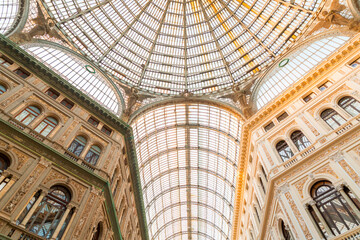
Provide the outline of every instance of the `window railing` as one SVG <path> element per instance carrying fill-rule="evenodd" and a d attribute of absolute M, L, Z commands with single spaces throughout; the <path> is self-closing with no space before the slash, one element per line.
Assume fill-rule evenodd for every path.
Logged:
<path fill-rule="evenodd" d="M 30 135 L 38 140 L 43 142 L 46 138 L 46 137 L 41 135 L 32 129 L 30 128 L 26 125 L 13 118 L 10 118 L 9 121 L 9 123 L 20 129 L 20 130 L 28 132 L 29 134 Z"/>
<path fill-rule="evenodd" d="M 11 223 L 6 223 L 6 224 L 2 229 L 2 233 L 6 236 L 12 239 L 17 240 L 41 240 L 45 239 L 31 232 L 30 232 L 22 227 L 19 226 Z"/>
<path fill-rule="evenodd" d="M 71 152 L 67 150 L 65 150 L 64 153 L 64 155 L 68 157 L 68 158 L 90 170 L 91 171 L 93 171 L 97 168 L 94 165 L 90 164 L 84 160 L 77 156 Z"/>
<path fill-rule="evenodd" d="M 358 226 L 342 234 L 332 238 L 330 239 L 334 240 L 355 240 L 360 239 L 360 226 Z"/>
<path fill-rule="evenodd" d="M 300 152 L 296 153 L 293 157 L 288 160 L 284 162 L 279 166 L 281 169 L 282 165 L 284 168 L 288 168 L 296 163 L 301 159 L 307 156 L 311 153 L 315 151 L 315 146 L 320 146 L 318 145 L 323 144 L 318 140 L 308 147 Z M 329 132 L 324 137 L 326 138 L 330 136 L 335 133 L 335 134 L 339 136 L 346 132 L 350 129 L 358 125 L 360 125 L 360 122 L 357 120 L 360 118 L 359 116 L 355 116 L 339 127 Z"/>

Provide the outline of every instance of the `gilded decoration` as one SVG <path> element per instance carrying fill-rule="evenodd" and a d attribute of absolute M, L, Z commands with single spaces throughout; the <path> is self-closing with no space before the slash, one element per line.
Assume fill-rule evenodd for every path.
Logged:
<path fill-rule="evenodd" d="M 24 182 L 24 183 L 12 198 L 7 204 L 4 209 L 4 211 L 8 213 L 12 213 L 16 206 L 23 197 L 29 190 L 30 188 L 39 177 L 44 170 L 45 168 L 46 167 L 39 164 L 31 174 Z"/>
<path fill-rule="evenodd" d="M 8 98 L 1 102 L 0 107 L 1 109 L 5 109 L 8 106 L 15 101 L 24 94 L 28 92 L 29 90 L 28 88 L 24 87 L 25 88 L 21 88 L 20 90 L 15 93 L 11 95 L 12 96 Z"/>
<path fill-rule="evenodd" d="M 338 88 L 338 89 L 328 96 L 317 103 L 307 110 L 313 117 L 315 112 L 320 106 L 322 106 L 327 103 L 331 103 L 334 98 L 335 98 L 341 93 L 347 90 L 352 90 L 345 84 L 342 85 L 342 86 Z"/>
<path fill-rule="evenodd" d="M 343 159 L 337 162 L 340 164 L 340 165 L 352 179 L 356 184 L 360 185 L 360 178 L 359 176 L 353 169 L 346 161 L 347 160 Z"/>
<path fill-rule="evenodd" d="M 334 171 L 328 163 L 327 165 L 313 172 L 315 174 L 328 174 L 336 178 L 337 179 L 339 178 L 335 172 Z"/>
<path fill-rule="evenodd" d="M 301 119 L 309 128 L 315 136 L 319 136 L 320 134 L 312 124 L 307 120 L 305 116 L 302 116 Z"/>
<path fill-rule="evenodd" d="M 274 163 L 269 153 L 264 145 L 262 145 L 263 150 L 265 153 L 266 157 L 272 167 L 274 164 Z"/>
<path fill-rule="evenodd" d="M 22 166 L 23 166 L 27 163 L 30 158 L 27 154 L 25 154 L 21 151 L 17 149 L 14 148 L 12 151 L 17 157 L 18 163 L 16 170 L 18 170 L 22 168 Z"/>
<path fill-rule="evenodd" d="M 294 184 L 299 193 L 300 196 L 303 200 L 304 195 L 303 194 L 303 189 L 305 184 L 308 179 L 308 176 L 306 176 L 306 177 L 298 181 Z"/>
<path fill-rule="evenodd" d="M 284 211 L 287 219 L 291 226 L 294 231 L 294 232 L 296 239 L 299 239 L 297 231 L 296 231 L 294 226 L 288 213 L 284 207 Z M 284 206 L 283 202 L 282 201 L 280 197 L 279 200 L 280 204 Z M 281 209 L 279 204 L 278 208 Z"/>
<path fill-rule="evenodd" d="M 69 117 L 65 115 L 61 112 L 55 108 L 51 106 L 51 105 L 39 98 L 34 95 L 31 95 L 28 99 L 38 102 L 43 106 L 46 106 L 46 110 L 47 109 L 52 112 L 54 112 L 58 115 L 60 116 L 63 121 L 64 122 L 68 122 L 66 121 L 70 118 Z"/>
<path fill-rule="evenodd" d="M 308 229 L 302 216 L 298 209 L 298 208 L 295 203 L 291 196 L 290 192 L 286 192 L 285 195 L 286 199 L 287 199 L 290 206 L 302 230 L 305 235 L 306 239 L 313 239 L 311 234 Z M 298 240 L 298 237 L 297 238 Z"/>
<path fill-rule="evenodd" d="M 269 139 L 270 142 L 273 142 L 275 138 L 276 138 L 280 136 L 284 136 L 289 129 L 294 126 L 298 124 L 296 123 L 294 119 L 293 121 L 292 121 L 285 126 L 280 130 L 279 131 L 274 133 Z"/>

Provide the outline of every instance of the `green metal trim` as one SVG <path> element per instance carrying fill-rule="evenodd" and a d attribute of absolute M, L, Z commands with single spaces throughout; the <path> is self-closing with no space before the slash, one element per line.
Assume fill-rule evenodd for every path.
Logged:
<path fill-rule="evenodd" d="M 50 161 L 56 166 L 87 183 L 92 185 L 102 190 L 105 200 L 105 205 L 114 234 L 115 239 L 122 240 L 122 238 L 114 203 L 111 190 L 110 185 L 108 181 L 95 174 L 86 168 L 75 162 L 69 159 L 69 158 L 36 139 L 30 135 L 24 132 L 7 122 L 0 118 L 0 135 L 21 146 L 36 155 L 44 157 L 49 161 Z"/>
<path fill-rule="evenodd" d="M 135 201 L 142 238 L 145 240 L 149 240 L 148 230 L 145 211 L 142 191 L 137 160 L 132 128 L 126 123 L 110 112 L 86 95 L 84 94 L 36 59 L 3 35 L 0 34 L 0 51 L 31 72 L 46 83 L 62 92 L 79 105 L 83 107 L 93 115 L 98 117 L 102 121 L 117 131 L 123 134 L 125 142 L 129 163 L 130 170 L 134 191 Z"/>

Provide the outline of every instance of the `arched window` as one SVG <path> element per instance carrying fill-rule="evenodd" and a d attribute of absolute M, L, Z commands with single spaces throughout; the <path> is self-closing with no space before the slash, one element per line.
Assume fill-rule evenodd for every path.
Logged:
<path fill-rule="evenodd" d="M 283 140 L 282 140 L 276 144 L 276 149 L 278 152 L 282 160 L 285 161 L 289 159 L 294 155 L 288 144 Z"/>
<path fill-rule="evenodd" d="M 95 145 L 93 145 L 87 153 L 85 157 L 85 161 L 86 161 L 91 164 L 94 165 L 96 165 L 98 159 L 100 155 L 101 151 L 100 147 L 99 147 Z"/>
<path fill-rule="evenodd" d="M 280 224 L 281 226 L 281 233 L 284 240 L 292 240 L 290 230 L 288 229 L 288 225 L 287 227 L 282 219 Z"/>
<path fill-rule="evenodd" d="M 95 231 L 93 235 L 92 240 L 99 240 L 100 238 L 102 229 L 101 222 L 99 222 L 96 227 Z"/>
<path fill-rule="evenodd" d="M 21 224 L 24 219 L 30 210 L 34 205 L 36 201 L 39 197 L 41 193 L 41 191 L 39 191 L 34 194 L 34 195 L 28 203 L 25 208 L 20 215 L 16 222 L 17 224 Z"/>
<path fill-rule="evenodd" d="M 319 211 L 325 220 L 327 225 L 331 230 L 334 235 L 339 235 L 359 225 L 360 221 L 356 214 L 344 197 L 339 191 L 335 189 L 333 185 L 328 181 L 320 181 L 315 184 L 311 189 L 311 193 L 312 197 L 315 202 L 315 206 Z M 326 235 L 321 224 L 319 222 L 319 226 L 323 231 L 325 236 Z M 320 218 L 318 216 L 315 219 L 318 223 Z M 316 211 L 313 211 L 313 215 L 316 215 Z"/>
<path fill-rule="evenodd" d="M 61 219 L 65 211 L 67 206 L 71 199 L 71 195 L 67 189 L 61 186 L 54 186 L 47 195 L 41 202 L 37 207 L 35 211 L 27 223 L 26 227 L 29 231 L 33 232 L 38 235 L 47 239 L 50 239 Z"/>
<path fill-rule="evenodd" d="M 26 125 L 30 124 L 35 118 L 39 116 L 41 112 L 40 109 L 34 106 L 29 106 L 26 108 L 20 113 L 15 117 L 15 119 Z"/>
<path fill-rule="evenodd" d="M 321 118 L 333 129 L 335 129 L 345 123 L 346 123 L 346 120 L 334 110 L 332 109 L 325 109 L 321 114 Z"/>
<path fill-rule="evenodd" d="M 0 154 L 0 177 L 4 170 L 6 170 L 10 165 L 10 159 L 5 155 L 1 153 Z"/>
<path fill-rule="evenodd" d="M 10 159 L 5 155 L 1 153 L 0 154 L 0 177 L 4 171 L 10 166 Z M 0 191 L 4 189 L 6 185 L 10 182 L 11 178 L 11 176 L 6 176 L 8 177 L 3 178 L 0 183 Z"/>
<path fill-rule="evenodd" d="M 291 139 L 299 151 L 301 151 L 310 146 L 311 144 L 311 143 L 301 131 L 297 130 L 298 131 L 294 131 L 291 135 Z"/>
<path fill-rule="evenodd" d="M 338 101 L 338 105 L 342 108 L 352 116 L 354 117 L 358 115 L 360 112 L 360 103 L 352 97 L 348 96 L 342 98 Z"/>
<path fill-rule="evenodd" d="M 67 150 L 77 156 L 80 156 L 87 142 L 87 141 L 84 137 L 80 136 L 77 136 L 73 141 Z"/>
<path fill-rule="evenodd" d="M 4 85 L 0 84 L 0 95 L 6 92 L 7 90 L 7 89 Z"/>
<path fill-rule="evenodd" d="M 41 135 L 46 136 L 57 126 L 58 122 L 55 118 L 51 117 L 46 117 L 35 129 L 35 131 L 41 134 Z"/>

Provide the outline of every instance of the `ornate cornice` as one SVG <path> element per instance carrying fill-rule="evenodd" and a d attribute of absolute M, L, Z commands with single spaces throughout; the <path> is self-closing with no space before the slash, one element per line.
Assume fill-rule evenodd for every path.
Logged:
<path fill-rule="evenodd" d="M 148 235 L 145 211 L 144 210 L 142 189 L 139 175 L 137 159 L 131 126 L 122 121 L 118 117 L 102 107 L 102 106 L 74 87 L 54 72 L 7 38 L 0 34 L 0 52 L 3 53 L 15 61 L 20 65 L 51 86 L 64 93 L 68 98 L 72 100 L 105 123 L 117 131 L 123 134 L 126 146 L 132 182 L 134 190 L 135 200 L 141 233 L 144 240 L 149 239 Z"/>

